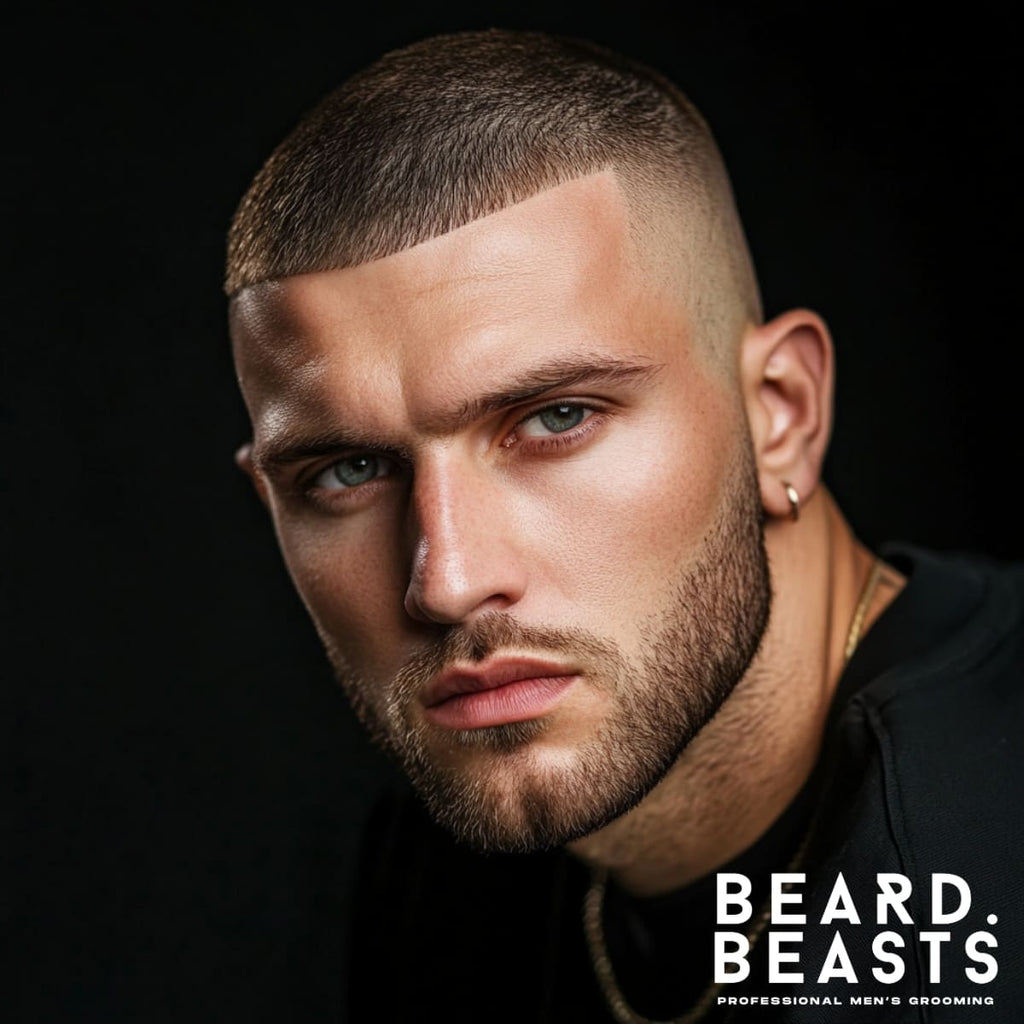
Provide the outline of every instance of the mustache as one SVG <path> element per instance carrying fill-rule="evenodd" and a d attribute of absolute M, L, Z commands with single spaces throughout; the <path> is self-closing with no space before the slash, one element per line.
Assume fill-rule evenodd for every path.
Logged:
<path fill-rule="evenodd" d="M 395 676 L 392 699 L 402 703 L 424 689 L 434 677 L 456 662 L 479 662 L 504 649 L 520 654 L 543 651 L 565 654 L 590 662 L 622 662 L 621 655 L 615 646 L 581 629 L 536 627 L 522 624 L 506 613 L 494 612 L 483 616 L 470 626 L 453 626 L 434 641 L 413 654 Z"/>

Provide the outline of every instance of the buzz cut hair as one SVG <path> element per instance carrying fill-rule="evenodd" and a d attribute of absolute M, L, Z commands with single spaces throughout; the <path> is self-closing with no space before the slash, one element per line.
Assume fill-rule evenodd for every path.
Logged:
<path fill-rule="evenodd" d="M 386 54 L 326 96 L 273 152 L 240 202 L 229 231 L 225 289 L 229 297 L 262 281 L 360 265 L 415 246 L 573 179 L 612 168 L 632 200 L 650 211 L 671 195 L 704 221 L 704 233 L 716 238 L 733 286 L 750 315 L 759 315 L 759 300 L 725 168 L 705 120 L 679 89 L 660 73 L 590 42 L 534 32 L 491 29 L 432 37 Z"/>

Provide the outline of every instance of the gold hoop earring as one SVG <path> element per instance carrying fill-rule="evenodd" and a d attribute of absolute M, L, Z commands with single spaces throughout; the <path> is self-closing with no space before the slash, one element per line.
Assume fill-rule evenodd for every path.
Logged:
<path fill-rule="evenodd" d="M 796 522 L 799 518 L 800 504 L 800 498 L 798 493 L 790 482 L 783 480 L 782 483 L 786 493 L 790 506 L 790 513 L 792 521 Z"/>

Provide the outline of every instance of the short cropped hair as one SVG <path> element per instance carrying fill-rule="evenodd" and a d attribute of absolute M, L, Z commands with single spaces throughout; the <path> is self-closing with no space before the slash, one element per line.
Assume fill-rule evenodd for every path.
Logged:
<path fill-rule="evenodd" d="M 654 70 L 588 42 L 530 32 L 492 30 L 437 36 L 389 53 L 333 91 L 300 122 L 259 171 L 239 206 L 230 229 L 225 289 L 229 296 L 260 281 L 363 264 L 413 246 L 575 178 L 612 167 L 632 196 L 679 189 L 704 212 L 727 206 L 725 235 L 745 250 L 723 164 L 703 118 L 676 86 Z"/>

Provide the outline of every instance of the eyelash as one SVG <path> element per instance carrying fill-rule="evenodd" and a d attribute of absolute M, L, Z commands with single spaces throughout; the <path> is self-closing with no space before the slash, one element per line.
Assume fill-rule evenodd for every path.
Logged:
<path fill-rule="evenodd" d="M 516 422 L 508 436 L 500 443 L 503 448 L 512 448 L 526 445 L 532 451 L 541 453 L 558 451 L 575 445 L 581 441 L 602 423 L 606 417 L 604 410 L 590 403 L 579 401 L 560 401 L 550 403 L 530 411 Z M 583 411 L 589 414 L 580 424 L 563 432 L 555 433 L 546 436 L 525 438 L 518 436 L 518 431 L 523 425 L 549 411 L 564 408 Z"/>
<path fill-rule="evenodd" d="M 299 482 L 300 488 L 307 493 L 324 492 L 334 495 L 364 493 L 386 480 L 394 476 L 400 471 L 400 467 L 395 459 L 390 456 L 371 452 L 356 452 L 338 457 L 326 464 L 321 464 L 302 476 Z M 386 470 L 362 483 L 346 486 L 337 481 L 338 486 L 332 487 L 317 486 L 316 481 L 342 463 L 360 458 L 363 455 L 383 464 Z"/>

